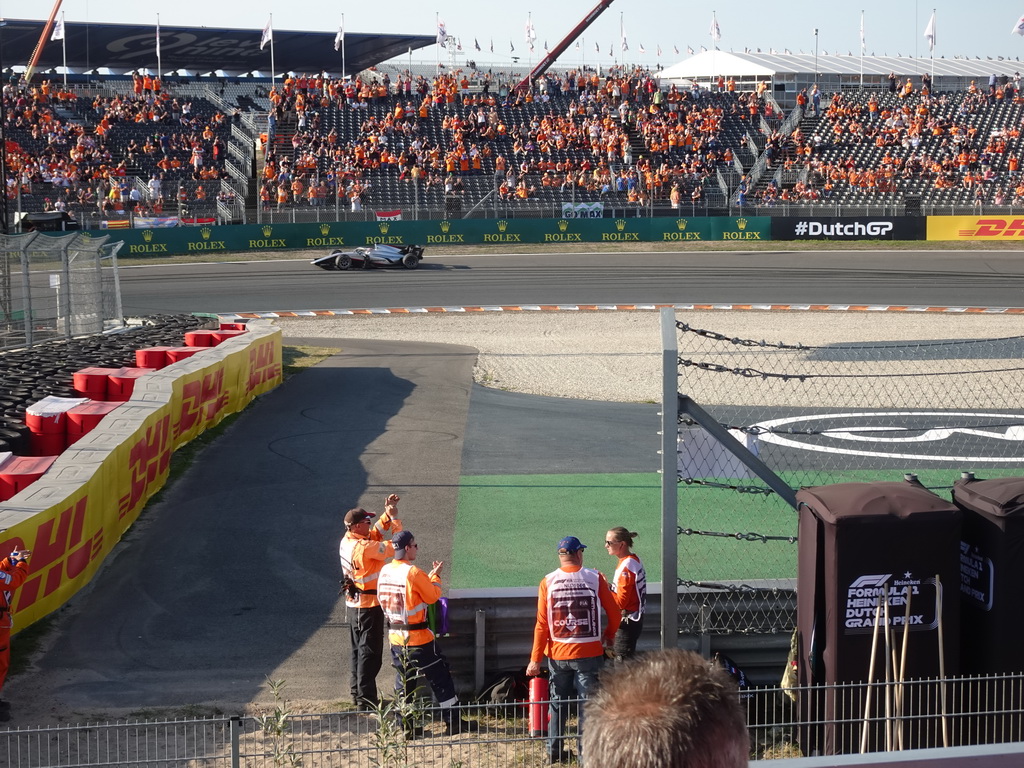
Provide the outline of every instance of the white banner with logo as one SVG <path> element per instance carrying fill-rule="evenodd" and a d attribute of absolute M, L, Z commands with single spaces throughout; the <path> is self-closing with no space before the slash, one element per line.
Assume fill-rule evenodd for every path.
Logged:
<path fill-rule="evenodd" d="M 600 202 L 594 203 L 563 203 L 562 208 L 562 218 L 603 218 L 604 205 Z"/>
<path fill-rule="evenodd" d="M 402 211 L 400 210 L 382 211 L 376 211 L 375 213 L 377 221 L 397 221 L 402 220 Z"/>

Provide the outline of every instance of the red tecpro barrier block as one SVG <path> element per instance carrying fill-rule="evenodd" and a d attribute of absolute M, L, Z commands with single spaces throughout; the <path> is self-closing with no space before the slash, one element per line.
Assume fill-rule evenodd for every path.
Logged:
<path fill-rule="evenodd" d="M 33 434 L 64 434 L 66 430 L 66 412 L 77 405 L 81 404 L 86 400 L 82 398 L 63 398 L 50 395 L 28 406 L 25 413 L 25 423 Z"/>
<path fill-rule="evenodd" d="M 33 457 L 13 456 L 0 467 L 0 498 L 6 500 L 33 483 L 47 471 L 56 459 L 56 455 L 51 456 Z"/>
<path fill-rule="evenodd" d="M 123 372 L 122 368 L 87 367 L 73 373 L 73 386 L 76 391 L 93 400 L 106 400 L 108 389 L 108 375 Z"/>
<path fill-rule="evenodd" d="M 219 330 L 234 330 L 243 331 L 247 330 L 247 323 L 229 322 L 221 322 L 219 325 Z"/>
<path fill-rule="evenodd" d="M 155 370 L 162 369 L 172 362 L 167 355 L 167 351 L 172 347 L 162 346 L 155 346 L 146 348 L 138 349 L 135 354 L 137 367 Z"/>
<path fill-rule="evenodd" d="M 121 402 L 90 402 L 76 406 L 67 412 L 66 446 L 72 445 L 97 426 L 105 416 L 120 406 Z"/>
<path fill-rule="evenodd" d="M 217 342 L 214 335 L 218 332 L 210 330 L 198 330 L 184 333 L 184 341 L 186 346 L 191 347 L 208 347 L 215 346 Z"/>
<path fill-rule="evenodd" d="M 37 457 L 55 457 L 60 455 L 67 447 L 67 436 L 66 432 L 54 433 L 39 433 L 31 432 L 29 444 L 32 456 Z"/>
<path fill-rule="evenodd" d="M 221 330 L 213 332 L 214 341 L 214 345 L 217 345 L 230 338 L 232 338 L 246 333 L 248 331 L 242 330 Z"/>
<path fill-rule="evenodd" d="M 174 363 L 188 358 L 199 352 L 204 348 L 201 347 L 171 347 L 167 349 L 167 356 L 170 363 Z"/>
<path fill-rule="evenodd" d="M 117 373 L 110 374 L 108 383 L 107 400 L 121 402 L 126 401 L 130 399 L 137 379 L 153 371 L 153 369 L 141 368 L 125 368 Z"/>

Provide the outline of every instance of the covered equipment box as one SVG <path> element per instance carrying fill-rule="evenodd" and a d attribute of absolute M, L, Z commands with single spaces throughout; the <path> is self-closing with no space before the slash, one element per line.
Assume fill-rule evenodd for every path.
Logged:
<path fill-rule="evenodd" d="M 903 643 L 904 629 L 909 630 L 903 678 L 934 678 L 956 674 L 959 668 L 959 590 L 960 510 L 913 480 L 902 482 L 847 483 L 801 489 L 797 494 L 799 521 L 798 581 L 797 586 L 798 672 L 801 687 L 887 680 L 884 663 L 893 658 L 892 648 Z M 819 696 L 811 690 L 800 698 L 805 722 L 828 722 L 827 726 L 806 729 L 801 738 L 804 755 L 860 752 L 864 697 L 875 693 L 862 687 L 837 691 L 830 689 Z M 872 731 L 869 749 L 885 748 Z M 872 646 L 877 650 L 872 670 Z M 943 655 L 939 648 L 939 637 L 943 637 Z"/>
<path fill-rule="evenodd" d="M 1020 607 L 1020 592 L 1024 579 L 1024 477 L 981 480 L 968 477 L 957 482 L 952 491 L 953 500 L 964 513 L 960 559 L 961 617 L 961 671 L 965 674 L 1013 673 L 1024 671 L 1024 659 L 1019 646 L 1024 635 L 1024 614 Z"/>

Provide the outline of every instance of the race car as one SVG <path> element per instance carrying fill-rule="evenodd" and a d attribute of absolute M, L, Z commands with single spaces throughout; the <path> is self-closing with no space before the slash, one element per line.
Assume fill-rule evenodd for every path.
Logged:
<path fill-rule="evenodd" d="M 326 270 L 347 270 L 352 268 L 401 267 L 409 269 L 417 269 L 423 257 L 424 247 L 412 244 L 397 246 L 376 244 L 371 247 L 357 247 L 351 250 L 335 250 L 328 254 L 313 260 L 311 264 Z"/>

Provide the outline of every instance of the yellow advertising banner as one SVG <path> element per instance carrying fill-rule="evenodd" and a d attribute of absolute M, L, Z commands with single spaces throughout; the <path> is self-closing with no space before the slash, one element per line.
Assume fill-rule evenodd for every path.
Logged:
<path fill-rule="evenodd" d="M 129 401 L 106 420 L 55 463 L 49 472 L 13 500 L 0 504 L 0 554 L 23 548 L 33 550 L 30 577 L 15 594 L 16 627 L 20 630 L 61 607 L 93 577 L 102 562 L 149 501 L 167 480 L 172 452 L 231 413 L 243 409 L 253 398 L 276 387 L 282 380 L 282 346 L 280 329 L 244 335 L 223 343 L 216 353 L 189 358 L 169 383 L 166 401 Z"/>
<path fill-rule="evenodd" d="M 927 240 L 940 240 L 944 241 L 959 240 L 1024 240 L 1024 217 L 1004 217 L 979 215 L 977 216 L 951 216 L 947 217 L 933 216 L 927 217 Z"/>

